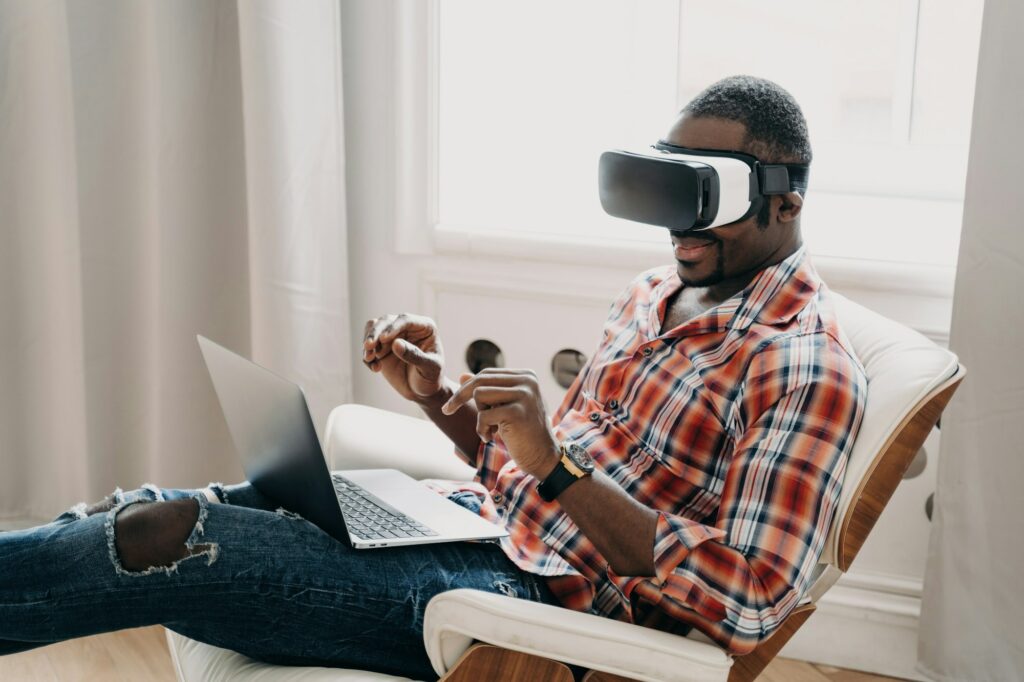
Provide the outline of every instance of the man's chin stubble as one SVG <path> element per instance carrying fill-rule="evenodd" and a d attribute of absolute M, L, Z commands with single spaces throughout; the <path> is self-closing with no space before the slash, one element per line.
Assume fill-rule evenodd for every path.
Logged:
<path fill-rule="evenodd" d="M 715 268 L 713 272 L 702 278 L 698 279 L 687 278 L 681 271 L 683 265 L 677 260 L 677 273 L 681 281 L 685 286 L 692 287 L 707 287 L 720 283 L 724 278 L 724 256 L 721 248 L 717 249 Z"/>
<path fill-rule="evenodd" d="M 695 280 L 680 275 L 680 280 L 685 286 L 692 287 L 706 287 L 714 285 L 722 281 L 723 277 L 721 271 L 717 271 L 704 278 Z"/>

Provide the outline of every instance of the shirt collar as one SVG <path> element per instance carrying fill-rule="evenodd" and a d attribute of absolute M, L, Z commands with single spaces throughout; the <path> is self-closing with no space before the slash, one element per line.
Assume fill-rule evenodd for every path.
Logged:
<path fill-rule="evenodd" d="M 821 282 L 806 253 L 806 247 L 802 246 L 782 261 L 759 272 L 743 290 L 666 334 L 670 336 L 727 329 L 745 330 L 755 322 L 770 325 L 783 324 L 796 316 L 819 289 Z M 653 326 L 659 324 L 658 313 L 664 319 L 664 301 L 682 286 L 676 272 L 665 280 L 656 295 L 656 303 L 651 309 Z"/>
<path fill-rule="evenodd" d="M 806 253 L 806 246 L 801 246 L 798 250 L 779 263 L 764 270 L 738 295 L 743 297 L 743 301 L 730 322 L 730 328 L 744 330 L 754 322 L 769 325 L 783 324 L 797 315 L 817 292 L 821 282 Z"/>

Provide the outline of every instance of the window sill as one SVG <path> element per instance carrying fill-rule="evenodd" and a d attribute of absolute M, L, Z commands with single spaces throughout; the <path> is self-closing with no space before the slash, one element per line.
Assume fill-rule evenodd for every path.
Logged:
<path fill-rule="evenodd" d="M 600 237 L 586 238 L 564 234 L 524 233 L 492 229 L 475 229 L 463 226 L 439 224 L 434 227 L 434 248 L 440 254 L 519 260 L 567 265 L 590 266 L 637 272 L 670 262 L 671 256 L 666 244 Z M 812 252 L 813 263 L 821 276 L 834 290 L 854 289 L 947 299 L 952 299 L 956 267 L 904 262 L 816 255 Z"/>

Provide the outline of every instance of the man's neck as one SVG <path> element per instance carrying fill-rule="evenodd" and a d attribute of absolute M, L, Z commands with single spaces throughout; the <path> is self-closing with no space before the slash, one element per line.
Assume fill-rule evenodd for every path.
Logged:
<path fill-rule="evenodd" d="M 708 308 L 712 307 L 727 300 L 748 286 L 753 279 L 762 271 L 781 262 L 796 252 L 802 245 L 802 240 L 798 239 L 792 242 L 784 244 L 768 255 L 759 263 L 752 268 L 705 287 L 694 287 L 690 293 L 695 301 Z"/>

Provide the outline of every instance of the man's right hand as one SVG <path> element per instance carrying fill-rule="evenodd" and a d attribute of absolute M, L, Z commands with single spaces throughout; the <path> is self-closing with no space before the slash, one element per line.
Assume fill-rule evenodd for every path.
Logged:
<path fill-rule="evenodd" d="M 365 324 L 363 362 L 372 371 L 382 373 L 386 380 L 406 399 L 419 402 L 436 394 L 442 388 L 444 380 L 444 368 L 443 351 L 436 325 L 433 320 L 427 317 L 402 313 L 371 319 Z"/>

